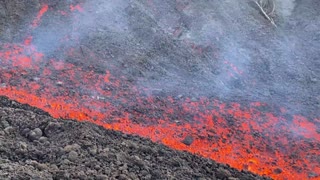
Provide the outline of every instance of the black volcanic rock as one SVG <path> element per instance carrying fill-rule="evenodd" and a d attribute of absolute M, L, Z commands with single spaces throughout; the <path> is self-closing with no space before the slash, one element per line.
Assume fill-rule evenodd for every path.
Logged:
<path fill-rule="evenodd" d="M 0 102 L 6 102 L 5 104 L 0 103 L 0 117 L 7 120 L 9 126 L 5 128 L 1 126 L 0 132 L 8 131 L 10 133 L 0 133 L 0 179 L 60 179 L 152 179 L 223 179 L 227 178 L 232 179 L 268 179 L 246 172 L 241 172 L 230 167 L 186 152 L 176 151 L 162 145 L 151 142 L 150 140 L 130 135 L 126 135 L 119 132 L 107 130 L 96 125 L 86 122 L 80 122 L 68 120 L 57 120 L 43 114 L 35 108 L 15 102 L 16 108 L 5 107 L 13 102 L 3 97 L 0 97 Z M 186 136 L 185 144 L 191 144 L 194 139 L 190 136 Z M 33 133 L 35 137 L 30 140 L 26 138 L 26 134 Z M 41 129 L 45 129 L 43 135 Z M 6 129 L 10 126 L 10 131 Z M 183 167 L 180 165 L 187 165 Z"/>

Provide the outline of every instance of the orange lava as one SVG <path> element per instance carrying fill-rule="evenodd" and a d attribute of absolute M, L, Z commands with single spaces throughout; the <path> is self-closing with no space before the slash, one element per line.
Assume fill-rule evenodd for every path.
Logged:
<path fill-rule="evenodd" d="M 175 99 L 171 97 L 160 97 L 146 96 L 125 78 L 113 75 L 112 69 L 106 69 L 104 73 L 99 73 L 56 59 L 48 59 L 32 45 L 32 37 L 28 37 L 22 44 L 2 44 L 0 54 L 1 61 L 0 94 L 22 103 L 26 103 L 49 112 L 55 118 L 75 119 L 81 121 L 86 120 L 97 124 L 109 129 L 117 130 L 130 134 L 134 134 L 149 138 L 156 142 L 162 143 L 177 150 L 185 150 L 229 165 L 240 170 L 248 170 L 255 173 L 268 176 L 277 179 L 309 179 L 309 173 L 320 174 L 320 135 L 316 128 L 320 123 L 320 119 L 309 119 L 303 116 L 295 115 L 288 120 L 285 107 L 280 109 L 279 114 L 259 110 L 269 105 L 259 102 L 254 102 L 245 106 L 238 103 L 225 103 L 217 100 L 204 97 L 195 101 L 188 98 L 182 99 Z M 33 22 L 39 23 L 42 16 L 48 10 L 48 6 L 44 5 Z M 180 142 L 187 136 L 192 136 L 194 140 L 190 147 Z M 241 73 L 238 69 L 229 63 L 232 68 Z"/>
<path fill-rule="evenodd" d="M 78 4 L 76 5 L 70 5 L 70 10 L 73 11 L 77 11 L 82 12 L 83 10 L 83 8 Z"/>
<path fill-rule="evenodd" d="M 33 27 L 37 27 L 39 24 L 43 15 L 48 11 L 48 5 L 46 4 L 44 4 L 38 13 L 35 19 L 32 24 Z"/>

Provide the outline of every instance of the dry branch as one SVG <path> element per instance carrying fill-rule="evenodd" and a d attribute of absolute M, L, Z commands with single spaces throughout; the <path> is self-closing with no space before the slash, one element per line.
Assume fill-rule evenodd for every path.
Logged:
<path fill-rule="evenodd" d="M 263 14 L 271 23 L 273 25 L 276 27 L 277 27 L 277 26 L 274 21 L 273 18 L 272 18 L 266 13 L 265 9 L 264 9 L 262 4 L 256 1 L 255 2 Z M 272 7 L 271 12 L 269 14 L 273 13 L 275 10 L 275 5 L 273 4 Z M 273 3 L 274 3 L 275 2 L 271 2 Z"/>

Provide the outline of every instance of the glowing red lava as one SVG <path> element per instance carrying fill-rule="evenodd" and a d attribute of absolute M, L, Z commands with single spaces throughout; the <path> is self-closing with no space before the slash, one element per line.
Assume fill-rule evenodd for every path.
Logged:
<path fill-rule="evenodd" d="M 42 16 L 48 11 L 48 5 L 46 4 L 44 4 L 38 13 L 38 14 L 32 24 L 33 27 L 37 27 L 38 26 L 40 21 L 41 21 Z"/>
<path fill-rule="evenodd" d="M 76 5 L 70 5 L 70 9 L 71 11 L 75 11 L 78 10 L 76 11 L 82 12 L 83 11 L 82 7 L 78 4 Z"/>
<path fill-rule="evenodd" d="M 0 52 L 1 66 L 0 71 L 1 75 L 0 80 L 1 84 L 0 94 L 22 103 L 26 103 L 49 112 L 54 117 L 89 121 L 101 125 L 108 129 L 112 129 L 149 138 L 156 142 L 162 143 L 175 149 L 188 151 L 229 165 L 240 170 L 248 170 L 255 173 L 268 176 L 277 179 L 309 179 L 309 173 L 320 174 L 319 158 L 320 154 L 320 135 L 316 128 L 320 123 L 319 119 L 310 119 L 297 115 L 289 119 L 285 118 L 286 110 L 282 107 L 280 115 L 260 110 L 268 105 L 258 102 L 253 102 L 246 106 L 236 103 L 224 103 L 217 100 L 204 97 L 195 101 L 188 98 L 178 100 L 171 97 L 161 98 L 143 95 L 138 89 L 124 78 L 114 77 L 111 70 L 106 70 L 103 75 L 56 59 L 46 59 L 44 54 L 39 53 L 32 43 L 32 37 L 28 37 L 22 44 L 3 44 Z M 49 7 L 44 5 L 33 22 L 33 27 L 39 24 L 42 17 Z M 190 147 L 181 142 L 187 136 L 193 136 L 193 141 Z M 235 70 L 240 73 L 233 65 L 229 64 Z"/>

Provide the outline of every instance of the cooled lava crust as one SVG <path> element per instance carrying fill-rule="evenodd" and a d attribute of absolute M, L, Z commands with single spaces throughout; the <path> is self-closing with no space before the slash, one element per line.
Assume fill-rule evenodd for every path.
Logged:
<path fill-rule="evenodd" d="M 31 1 L 0 1 L 0 84 L 0 94 L 9 98 L 41 109 L 55 118 L 74 119 L 81 121 L 89 121 L 105 128 L 141 136 L 175 149 L 188 151 L 230 166 L 239 170 L 245 170 L 276 179 L 319 179 L 320 171 L 320 90 L 320 42 L 320 1 L 280 1 L 273 18 L 278 27 L 274 27 L 264 17 L 254 2 L 249 0 L 237 1 L 145 0 L 132 1 L 128 0 L 91 1 L 79 0 L 67 1 L 47 0 Z"/>

